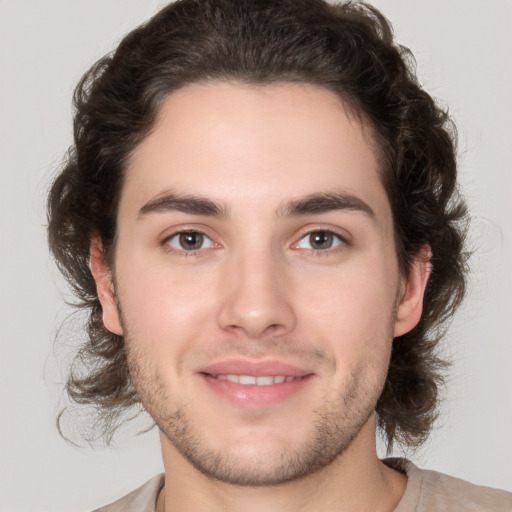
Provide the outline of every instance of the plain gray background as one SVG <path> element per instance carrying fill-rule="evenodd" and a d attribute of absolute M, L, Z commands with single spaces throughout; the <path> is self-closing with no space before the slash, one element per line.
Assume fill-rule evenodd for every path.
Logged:
<path fill-rule="evenodd" d="M 84 71 L 119 41 L 122 35 L 155 12 L 165 1 L 147 0 L 0 0 L 0 259 L 0 511 L 5 512 L 80 512 L 110 502 L 162 470 L 156 431 L 136 437 L 123 430 L 116 449 L 74 447 L 58 436 L 54 419 L 62 403 L 62 387 L 70 355 L 81 334 L 81 324 L 68 325 L 59 343 L 53 343 L 60 323 L 71 312 L 63 303 L 70 295 L 49 258 L 45 240 L 45 197 L 50 180 L 71 140 L 71 97 L 74 86 Z M 455 320 L 445 342 L 445 353 L 454 361 L 440 424 L 425 447 L 411 457 L 416 463 L 479 483 L 512 490 L 512 245 L 511 98 L 512 68 L 511 51 L 512 1 L 496 0 L 487 3 L 464 0 L 407 1 L 403 0 L 377 0 L 373 3 L 392 21 L 399 41 L 412 49 L 417 59 L 420 79 L 428 91 L 448 105 L 460 129 L 460 179 L 474 218 L 470 238 L 476 250 L 473 260 L 469 298 Z"/>

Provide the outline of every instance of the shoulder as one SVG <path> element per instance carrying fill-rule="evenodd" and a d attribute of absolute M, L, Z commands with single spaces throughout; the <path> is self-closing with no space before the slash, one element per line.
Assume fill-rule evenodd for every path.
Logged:
<path fill-rule="evenodd" d="M 387 465 L 405 473 L 408 479 L 406 491 L 395 512 L 407 512 L 411 511 L 424 512 L 434 511 L 439 512 L 482 512 L 486 511 L 501 512 L 512 512 L 512 493 L 494 488 L 479 486 L 458 478 L 453 477 L 434 471 L 420 469 L 410 462 L 404 459 L 389 459 L 384 461 Z"/>
<path fill-rule="evenodd" d="M 156 503 L 158 495 L 164 484 L 164 475 L 161 474 L 156 476 L 137 489 L 111 504 L 98 509 L 93 512 L 154 512 L 156 507 Z"/>

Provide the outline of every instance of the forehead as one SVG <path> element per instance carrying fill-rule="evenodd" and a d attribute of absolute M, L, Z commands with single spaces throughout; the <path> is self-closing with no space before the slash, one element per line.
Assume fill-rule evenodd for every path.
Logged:
<path fill-rule="evenodd" d="M 283 83 L 261 86 L 220 82 L 187 86 L 169 95 L 163 103 L 152 131 L 136 149 L 129 160 L 120 209 L 141 207 L 145 202 L 169 191 L 180 194 L 194 194 L 211 197 L 236 210 L 237 204 L 277 212 L 282 205 L 291 200 L 314 193 L 342 192 L 357 196 L 368 203 L 388 203 L 381 182 L 378 162 L 370 129 L 344 105 L 334 93 L 319 87 L 305 84 Z"/>

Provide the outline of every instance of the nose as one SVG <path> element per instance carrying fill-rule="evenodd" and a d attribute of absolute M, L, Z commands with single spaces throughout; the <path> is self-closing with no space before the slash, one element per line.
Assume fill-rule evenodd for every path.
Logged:
<path fill-rule="evenodd" d="M 255 339 L 267 336 L 275 337 L 284 335 L 292 331 L 296 325 L 296 317 L 292 302 L 291 291 L 287 283 L 287 278 L 283 265 L 269 254 L 260 254 L 241 255 L 230 262 L 226 267 L 223 277 L 222 291 L 223 299 L 218 315 L 218 323 L 223 330 Z"/>

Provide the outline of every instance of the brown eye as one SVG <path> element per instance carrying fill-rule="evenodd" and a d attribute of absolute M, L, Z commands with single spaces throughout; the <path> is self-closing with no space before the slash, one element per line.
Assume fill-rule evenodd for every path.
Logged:
<path fill-rule="evenodd" d="M 167 240 L 167 244 L 171 246 L 172 248 L 184 251 L 195 251 L 212 247 L 212 242 L 209 237 L 199 232 L 191 231 L 189 232 L 183 232 L 175 234 Z"/>
<path fill-rule="evenodd" d="M 203 243 L 203 235 L 199 233 L 181 233 L 179 236 L 179 243 L 181 247 L 186 250 L 195 250 L 200 249 Z"/>
<path fill-rule="evenodd" d="M 319 251 L 331 249 L 341 245 L 342 241 L 341 237 L 332 232 L 324 230 L 317 231 L 311 232 L 302 237 L 298 243 L 298 247 L 304 249 L 318 250 Z"/>

